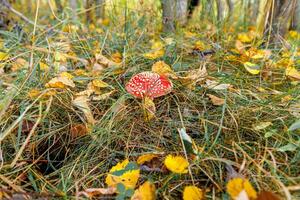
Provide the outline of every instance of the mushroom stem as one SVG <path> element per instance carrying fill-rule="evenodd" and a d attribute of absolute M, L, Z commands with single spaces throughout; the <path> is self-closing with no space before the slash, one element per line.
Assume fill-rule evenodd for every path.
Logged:
<path fill-rule="evenodd" d="M 149 121 L 153 118 L 155 117 L 156 108 L 154 102 L 153 103 L 153 98 L 149 97 L 147 97 L 147 96 L 143 98 L 143 102 L 142 102 L 144 117 L 145 121 Z"/>

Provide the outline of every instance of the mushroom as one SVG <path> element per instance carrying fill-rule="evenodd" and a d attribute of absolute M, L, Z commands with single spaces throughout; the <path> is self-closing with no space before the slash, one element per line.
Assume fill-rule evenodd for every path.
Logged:
<path fill-rule="evenodd" d="M 163 75 L 160 75 L 156 73 L 147 71 L 148 72 L 144 72 L 134 75 L 126 85 L 126 90 L 131 94 L 137 98 L 139 98 L 143 99 L 143 104 L 145 116 L 146 120 L 149 120 L 154 117 L 155 110 L 155 106 L 153 102 L 153 99 L 158 97 L 163 96 L 171 92 L 173 87 L 172 83 L 168 78 Z"/>

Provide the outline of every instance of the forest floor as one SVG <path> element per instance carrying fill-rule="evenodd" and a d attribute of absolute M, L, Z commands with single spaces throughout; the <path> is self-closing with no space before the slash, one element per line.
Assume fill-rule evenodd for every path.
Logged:
<path fill-rule="evenodd" d="M 207 199 L 229 198 L 226 189 L 228 171 L 225 166 L 232 166 L 240 175 L 249 180 L 257 191 L 265 190 L 272 191 L 285 198 L 299 199 L 300 169 L 300 121 L 300 73 L 300 33 L 291 30 L 279 43 L 272 42 L 272 38 L 258 39 L 254 27 L 237 24 L 230 26 L 215 25 L 202 19 L 201 23 L 192 23 L 183 29 L 179 29 L 175 34 L 163 35 L 155 23 L 149 18 L 130 12 L 122 21 L 113 17 L 88 25 L 73 23 L 69 20 L 43 19 L 32 25 L 10 27 L 7 31 L 0 31 L 0 117 L 1 169 L 0 182 L 3 195 L 21 194 L 67 198 L 74 198 L 89 188 L 107 188 L 107 174 L 113 166 L 126 159 L 142 164 L 136 188 L 148 179 L 155 184 L 157 199 L 180 199 L 184 186 L 193 184 L 204 190 Z M 129 94 L 125 89 L 125 85 L 133 75 L 145 71 L 150 71 L 155 63 L 159 66 L 159 72 L 166 66 L 160 60 L 172 68 L 167 72 L 173 84 L 172 92 L 164 96 L 154 99 L 156 111 L 150 120 L 145 119 L 142 107 L 143 102 Z M 164 159 L 170 154 L 188 158 L 189 164 L 188 173 L 173 173 L 164 166 Z M 193 140 L 192 145 L 186 144 L 183 134 Z M 119 191 L 120 199 L 132 193 L 124 194 Z M 139 161 L 143 154 L 146 161 Z M 45 27 L 46 22 L 51 25 Z"/>

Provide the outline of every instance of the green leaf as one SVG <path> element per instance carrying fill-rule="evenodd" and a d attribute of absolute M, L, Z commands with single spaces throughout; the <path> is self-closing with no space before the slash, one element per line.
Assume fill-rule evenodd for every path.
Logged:
<path fill-rule="evenodd" d="M 283 152 L 290 151 L 294 151 L 299 147 L 297 145 L 289 143 L 290 144 L 288 144 L 277 149 L 278 151 Z"/>
<path fill-rule="evenodd" d="M 117 191 L 120 193 L 124 193 L 126 188 L 125 188 L 124 184 L 120 183 L 118 183 L 117 186 Z"/>
<path fill-rule="evenodd" d="M 289 129 L 287 130 L 292 131 L 296 130 L 300 128 L 300 120 L 299 120 L 295 122 L 289 127 Z"/>
<path fill-rule="evenodd" d="M 126 189 L 125 195 L 126 197 L 130 197 L 134 194 L 134 190 L 132 189 L 128 189 L 127 191 Z"/>
<path fill-rule="evenodd" d="M 272 136 L 277 133 L 277 130 L 275 129 L 273 129 L 265 133 L 264 137 L 267 138 L 271 137 Z"/>
<path fill-rule="evenodd" d="M 194 154 L 194 152 L 192 142 L 192 138 L 187 134 L 185 129 L 183 128 L 179 129 L 178 130 L 178 131 L 183 141 L 184 145 L 185 148 L 188 154 Z"/>
<path fill-rule="evenodd" d="M 128 171 L 136 170 L 139 169 L 138 165 L 134 162 L 129 162 L 124 169 L 113 172 L 112 175 L 119 176 L 121 176 Z"/>

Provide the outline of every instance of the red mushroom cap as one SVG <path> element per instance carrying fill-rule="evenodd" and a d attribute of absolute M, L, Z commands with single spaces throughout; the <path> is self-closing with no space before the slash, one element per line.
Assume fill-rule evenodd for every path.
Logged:
<path fill-rule="evenodd" d="M 162 75 L 152 72 L 143 72 L 133 76 L 130 80 L 126 85 L 126 89 L 129 93 L 138 98 L 150 97 L 151 99 L 158 97 L 168 94 L 172 89 L 172 83 L 169 79 Z"/>

